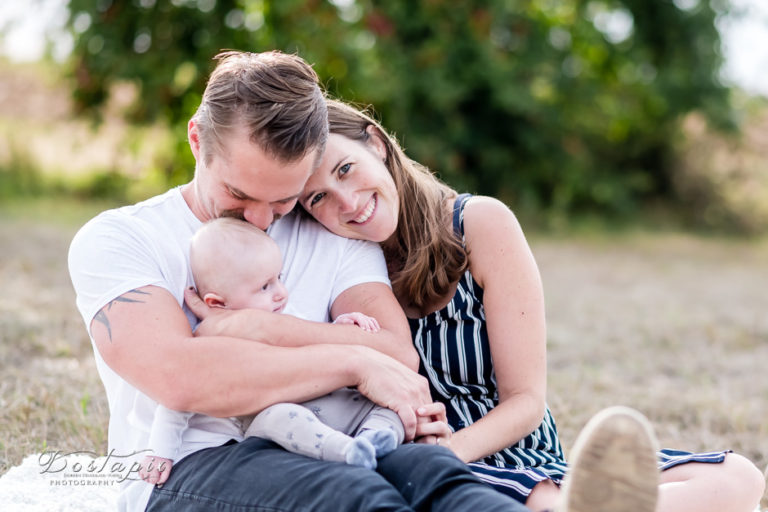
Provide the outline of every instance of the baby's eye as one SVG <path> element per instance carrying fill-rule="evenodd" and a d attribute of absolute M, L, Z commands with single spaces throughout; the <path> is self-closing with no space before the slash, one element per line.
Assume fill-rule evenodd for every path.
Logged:
<path fill-rule="evenodd" d="M 262 291 L 266 291 L 267 290 L 269 286 L 269 282 L 265 284 L 264 284 L 262 288 L 261 287 Z"/>
<path fill-rule="evenodd" d="M 339 176 L 343 176 L 350 171 L 351 165 L 351 163 L 347 163 L 338 168 L 338 172 Z"/>

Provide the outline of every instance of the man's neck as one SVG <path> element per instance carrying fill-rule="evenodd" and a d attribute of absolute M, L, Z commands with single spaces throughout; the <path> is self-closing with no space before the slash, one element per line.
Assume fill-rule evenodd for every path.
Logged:
<path fill-rule="evenodd" d="M 208 220 L 199 201 L 199 196 L 197 193 L 197 188 L 194 179 L 181 187 L 181 192 L 182 196 L 190 210 L 201 222 L 205 222 Z"/>

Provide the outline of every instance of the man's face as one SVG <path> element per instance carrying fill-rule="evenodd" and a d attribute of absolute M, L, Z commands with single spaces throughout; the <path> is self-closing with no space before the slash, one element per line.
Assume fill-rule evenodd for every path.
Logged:
<path fill-rule="evenodd" d="M 203 222 L 223 216 L 229 216 L 243 219 L 264 230 L 275 220 L 293 209 L 305 183 L 311 174 L 318 156 L 316 150 L 312 150 L 300 160 L 286 163 L 267 153 L 260 147 L 250 141 L 247 129 L 241 126 L 234 129 L 220 150 L 215 152 L 207 165 L 203 158 L 196 126 L 193 120 L 189 127 L 190 144 L 197 163 L 192 196 L 186 198 L 196 216 Z"/>

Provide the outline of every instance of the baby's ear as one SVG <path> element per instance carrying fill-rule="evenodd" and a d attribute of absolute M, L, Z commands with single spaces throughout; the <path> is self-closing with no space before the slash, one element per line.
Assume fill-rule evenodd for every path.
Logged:
<path fill-rule="evenodd" d="M 227 306 L 225 299 L 221 296 L 212 292 L 204 294 L 203 300 L 208 307 L 213 308 L 226 308 Z"/>

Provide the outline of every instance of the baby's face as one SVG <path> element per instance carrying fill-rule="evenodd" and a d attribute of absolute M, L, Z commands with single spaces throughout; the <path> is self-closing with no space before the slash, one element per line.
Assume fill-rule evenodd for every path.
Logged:
<path fill-rule="evenodd" d="M 256 262 L 252 265 L 246 265 L 238 273 L 239 277 L 226 295 L 227 307 L 233 309 L 257 309 L 265 311 L 280 312 L 284 309 L 288 296 L 287 290 L 280 279 L 281 275 L 282 263 L 279 252 L 275 246 L 274 254 L 265 254 Z"/>

